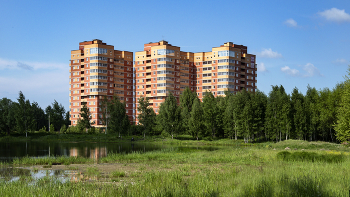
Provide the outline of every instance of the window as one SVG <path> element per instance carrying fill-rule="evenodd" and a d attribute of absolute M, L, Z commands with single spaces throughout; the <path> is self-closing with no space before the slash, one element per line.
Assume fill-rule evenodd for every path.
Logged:
<path fill-rule="evenodd" d="M 90 54 L 97 54 L 95 53 L 102 54 L 107 54 L 107 49 L 101 48 L 91 48 L 90 50 Z"/>
<path fill-rule="evenodd" d="M 235 52 L 234 51 L 230 51 L 226 50 L 227 51 L 218 51 L 218 57 L 226 56 L 235 57 Z"/>
<path fill-rule="evenodd" d="M 175 54 L 174 55 L 174 50 L 166 49 L 160 49 L 158 50 L 157 51 L 157 55 L 170 55 L 174 56 Z"/>

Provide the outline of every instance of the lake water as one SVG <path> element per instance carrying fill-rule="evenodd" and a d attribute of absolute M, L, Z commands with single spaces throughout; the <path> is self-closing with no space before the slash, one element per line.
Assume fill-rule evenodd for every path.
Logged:
<path fill-rule="evenodd" d="M 61 156 L 80 156 L 88 158 L 97 159 L 107 156 L 110 153 L 129 153 L 137 151 L 138 152 L 145 152 L 169 148 L 175 147 L 181 150 L 185 151 L 191 149 L 199 149 L 214 150 L 218 147 L 182 147 L 170 145 L 158 145 L 146 143 L 139 144 L 137 143 L 99 143 L 85 142 L 75 143 L 39 142 L 11 142 L 5 143 L 1 142 L 0 145 L 0 162 L 11 161 L 16 158 L 27 157 L 38 157 Z"/>
<path fill-rule="evenodd" d="M 110 152 L 117 153 L 130 153 L 134 151 L 139 151 L 144 152 L 157 150 L 161 149 L 168 148 L 168 146 L 164 146 L 151 144 L 146 144 L 124 143 L 88 143 L 84 142 L 78 143 L 58 143 L 36 142 L 13 142 L 5 143 L 1 142 L 0 145 L 0 161 L 10 161 L 15 158 L 19 158 L 27 156 L 30 157 L 38 157 L 61 156 L 80 156 L 94 159 L 98 159 L 107 156 Z"/>
<path fill-rule="evenodd" d="M 145 152 L 171 148 L 177 148 L 178 150 L 183 152 L 192 151 L 196 149 L 211 151 L 218 149 L 218 147 L 213 146 L 207 147 L 209 146 L 185 146 L 163 145 L 159 145 L 144 143 L 140 144 L 134 143 L 89 143 L 85 142 L 77 143 L 58 143 L 54 142 L 50 143 L 44 142 L 13 142 L 3 143 L 0 143 L 0 162 L 11 161 L 16 158 L 27 157 L 40 157 L 63 156 L 80 156 L 94 159 L 98 159 L 106 156 L 110 153 L 129 153 L 137 151 L 140 152 Z M 44 177 L 51 176 L 58 178 L 62 181 L 83 179 L 79 171 L 71 170 L 53 170 L 49 169 L 45 170 L 31 170 L 27 167 L 19 167 L 5 166 L 0 168 L 0 180 L 11 181 L 17 181 L 17 180 L 30 178 L 34 182 L 39 179 Z"/>

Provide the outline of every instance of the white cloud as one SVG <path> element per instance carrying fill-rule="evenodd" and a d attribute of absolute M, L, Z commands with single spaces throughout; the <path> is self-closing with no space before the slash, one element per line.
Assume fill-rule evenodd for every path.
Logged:
<path fill-rule="evenodd" d="M 336 58 L 335 63 L 341 64 L 345 64 L 350 62 L 349 61 L 345 59 L 337 59 Z"/>
<path fill-rule="evenodd" d="M 281 58 L 282 56 L 280 53 L 272 51 L 272 49 L 270 48 L 268 49 L 263 49 L 263 51 L 259 53 L 256 54 L 259 56 L 265 58 Z"/>
<path fill-rule="evenodd" d="M 298 27 L 298 25 L 296 21 L 293 19 L 291 18 L 287 20 L 283 23 L 289 26 L 290 27 Z"/>
<path fill-rule="evenodd" d="M 36 62 L 21 61 L 9 60 L 0 58 L 0 70 L 3 69 L 21 69 L 30 70 L 47 69 L 51 70 L 56 69 L 63 69 L 63 70 L 68 68 L 68 62 L 67 64 L 57 63 Z"/>
<path fill-rule="evenodd" d="M 260 72 L 268 72 L 268 71 L 265 66 L 264 63 L 261 63 L 257 65 L 257 71 Z"/>
<path fill-rule="evenodd" d="M 16 100 L 19 91 L 22 91 L 28 100 L 38 102 L 41 107 L 45 107 L 53 102 L 54 99 L 63 104 L 67 111 L 69 90 L 69 64 L 37 62 L 21 62 L 13 60 L 0 59 L 0 71 L 2 74 L 0 77 L 0 84 L 5 84 L 0 89 L 0 93 L 1 97 L 7 97 L 12 100 Z"/>
<path fill-rule="evenodd" d="M 281 71 L 289 75 L 294 76 L 299 76 L 299 71 L 295 69 L 291 69 L 290 67 L 286 66 L 284 67 L 283 68 L 282 66 Z"/>
<path fill-rule="evenodd" d="M 319 76 L 323 76 L 318 69 L 319 68 L 316 68 L 313 64 L 309 63 L 307 63 L 304 67 L 303 65 L 303 69 L 306 73 L 305 72 L 304 77 L 312 77 L 316 75 Z"/>
<path fill-rule="evenodd" d="M 340 23 L 345 22 L 350 22 L 350 16 L 349 14 L 344 11 L 346 10 L 340 10 L 336 8 L 331 8 L 333 9 L 326 10 L 322 12 L 317 13 L 322 17 L 329 21 L 334 22 Z"/>
<path fill-rule="evenodd" d="M 295 77 L 308 77 L 319 76 L 323 76 L 320 72 L 317 67 L 310 63 L 305 64 L 307 65 L 302 66 L 303 73 L 302 71 L 302 73 L 298 70 L 297 69 L 293 69 L 287 66 L 282 67 L 281 70 L 283 72 L 287 74 L 288 75 Z"/>

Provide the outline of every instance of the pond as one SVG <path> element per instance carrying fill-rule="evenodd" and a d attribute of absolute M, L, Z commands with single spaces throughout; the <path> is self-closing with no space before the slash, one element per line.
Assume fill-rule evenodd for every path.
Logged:
<path fill-rule="evenodd" d="M 163 145 L 147 143 L 112 143 L 101 143 L 85 142 L 73 143 L 51 142 L 9 142 L 7 143 L 0 143 L 0 162 L 4 162 L 11 161 L 16 158 L 27 157 L 39 157 L 62 156 L 79 156 L 94 159 L 98 159 L 106 156 L 110 153 L 122 153 L 141 152 L 145 152 L 158 150 L 176 147 L 181 151 L 187 151 L 193 149 L 199 149 L 214 150 L 218 147 L 194 147 L 167 145 Z"/>
<path fill-rule="evenodd" d="M 29 157 L 46 157 L 61 156 L 74 157 L 79 156 L 94 159 L 105 157 L 110 153 L 121 153 L 142 152 L 146 152 L 164 149 L 169 149 L 176 148 L 177 151 L 184 152 L 202 150 L 212 151 L 217 149 L 220 147 L 210 146 L 193 146 L 163 145 L 148 143 L 102 143 L 82 142 L 78 143 L 46 142 L 9 142 L 5 143 L 0 143 L 0 162 L 10 162 L 14 159 L 28 156 Z M 55 177 L 64 182 L 68 180 L 80 181 L 86 179 L 91 179 L 91 176 L 82 175 L 80 170 L 69 170 L 65 169 L 57 170 L 40 168 L 39 170 L 32 167 L 8 166 L 0 166 L 0 180 L 11 181 L 26 180 L 31 182 L 35 182 L 44 177 Z"/>

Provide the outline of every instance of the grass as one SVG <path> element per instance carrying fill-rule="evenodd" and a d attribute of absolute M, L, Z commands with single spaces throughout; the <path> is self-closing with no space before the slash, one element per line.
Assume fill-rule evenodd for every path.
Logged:
<path fill-rule="evenodd" d="M 111 153 L 106 157 L 102 158 L 96 163 L 92 164 L 94 160 L 89 159 L 83 160 L 79 158 L 72 159 L 68 158 L 49 158 L 36 163 L 44 163 L 39 165 L 46 165 L 50 163 L 66 161 L 86 163 L 79 168 L 79 163 L 73 166 L 77 169 L 83 169 L 84 175 L 98 177 L 87 181 L 62 183 L 54 179 L 46 177 L 32 184 L 28 184 L 27 180 L 10 182 L 0 181 L 0 193 L 6 196 L 63 196 L 71 195 L 76 196 L 347 196 L 350 188 L 350 170 L 349 148 L 327 143 L 319 142 L 312 144 L 308 142 L 291 140 L 286 142 L 274 143 L 267 143 L 241 147 L 233 146 L 222 146 L 212 150 L 200 149 L 194 149 L 183 151 L 179 148 L 170 148 L 146 153 L 136 152 L 129 154 L 117 154 Z M 17 165 L 34 163 L 31 159 L 25 158 L 26 162 L 16 161 Z M 285 147 L 290 147 L 291 151 L 284 151 Z M 64 166 L 69 169 L 73 167 L 70 166 Z"/>
<path fill-rule="evenodd" d="M 54 164 L 57 165 L 63 165 L 75 164 L 92 163 L 95 161 L 93 160 L 88 158 L 80 157 L 74 157 L 60 156 L 58 157 L 47 157 L 37 158 L 29 157 L 17 158 L 12 161 L 12 164 L 16 166 L 23 165 L 46 165 L 50 166 Z"/>

